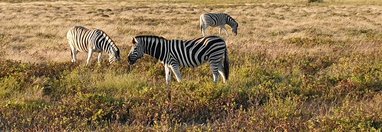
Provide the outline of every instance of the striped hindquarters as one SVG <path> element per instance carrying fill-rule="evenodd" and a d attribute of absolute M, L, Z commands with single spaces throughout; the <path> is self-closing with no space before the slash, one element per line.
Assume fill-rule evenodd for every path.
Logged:
<path fill-rule="evenodd" d="M 195 67 L 200 65 L 206 62 L 207 61 L 211 61 L 220 60 L 224 55 L 226 47 L 225 41 L 221 38 L 217 36 L 206 36 L 208 37 L 203 37 L 191 40 L 185 41 L 179 41 L 183 43 L 184 44 L 173 44 L 173 47 L 171 52 L 174 57 L 179 61 L 180 66 L 187 67 Z M 177 40 L 173 40 L 171 41 L 175 41 Z"/>
<path fill-rule="evenodd" d="M 80 26 L 75 26 L 68 31 L 67 36 L 68 41 L 70 46 L 79 51 L 86 52 L 89 50 L 89 47 L 92 39 L 94 39 L 95 33 L 94 35 L 95 32 L 84 27 Z"/>

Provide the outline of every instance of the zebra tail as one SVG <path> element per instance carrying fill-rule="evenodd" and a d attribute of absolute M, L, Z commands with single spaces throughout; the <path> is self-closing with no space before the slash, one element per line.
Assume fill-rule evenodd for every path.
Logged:
<path fill-rule="evenodd" d="M 227 81 L 229 78 L 229 63 L 228 52 L 226 48 L 225 53 L 223 65 L 223 71 L 225 76 L 224 76 Z"/>
<path fill-rule="evenodd" d="M 202 23 L 201 23 L 199 27 L 200 27 L 200 31 L 203 32 Z"/>

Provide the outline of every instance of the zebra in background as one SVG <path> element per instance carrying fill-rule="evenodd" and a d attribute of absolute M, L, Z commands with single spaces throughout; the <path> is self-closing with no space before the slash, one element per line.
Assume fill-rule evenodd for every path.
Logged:
<path fill-rule="evenodd" d="M 180 71 L 180 67 L 196 67 L 206 62 L 209 62 L 213 75 L 213 81 L 216 83 L 218 80 L 220 74 L 222 76 L 224 84 L 228 80 L 229 72 L 229 62 L 226 44 L 222 38 L 215 36 L 211 36 L 198 38 L 190 40 L 168 40 L 162 37 L 154 36 L 150 36 L 144 35 L 134 37 L 132 41 L 133 45 L 129 53 L 128 58 L 129 64 L 132 65 L 145 54 L 150 55 L 164 63 L 166 82 L 167 86 L 169 84 L 171 79 L 171 75 L 170 70 L 174 73 L 177 80 L 179 83 L 182 79 Z"/>
<path fill-rule="evenodd" d="M 120 60 L 120 52 L 118 48 L 113 41 L 106 33 L 99 29 L 88 29 L 84 27 L 80 26 L 73 26 L 67 33 L 67 37 L 71 50 L 72 62 L 76 62 L 76 55 L 79 51 L 84 52 L 88 52 L 87 62 L 86 65 L 90 64 L 90 60 L 93 52 L 98 52 L 98 63 L 101 63 L 102 52 L 105 52 L 109 54 L 109 63 Z"/>
<path fill-rule="evenodd" d="M 232 17 L 225 13 L 203 13 L 205 14 L 201 14 L 200 19 L 200 28 L 203 35 L 204 37 L 205 35 L 205 30 L 206 30 L 208 26 L 215 27 L 219 26 L 220 27 L 219 32 L 220 35 L 221 33 L 222 28 L 225 32 L 228 37 L 228 33 L 225 27 L 225 24 L 227 24 L 232 28 L 232 32 L 236 35 L 237 35 L 238 23 Z"/>

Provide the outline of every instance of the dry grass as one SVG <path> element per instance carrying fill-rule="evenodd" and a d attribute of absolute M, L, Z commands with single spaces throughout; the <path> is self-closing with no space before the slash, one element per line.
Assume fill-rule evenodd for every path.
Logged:
<path fill-rule="evenodd" d="M 285 4 L 255 3 L 205 6 L 185 3 L 172 3 L 160 2 L 153 4 L 149 2 L 88 2 L 84 3 L 78 2 L 33 2 L 31 3 L 2 3 L 0 13 L 1 18 L 2 37 L 0 53 L 3 53 L 2 59 L 20 60 L 26 62 L 40 62 L 53 61 L 64 62 L 70 60 L 67 42 L 65 35 L 68 29 L 75 25 L 83 25 L 88 27 L 99 28 L 105 31 L 126 51 L 132 36 L 140 34 L 152 34 L 164 36 L 168 38 L 190 39 L 201 36 L 198 27 L 198 15 L 205 12 L 227 12 L 236 18 L 240 22 L 239 30 L 240 34 L 236 37 L 230 36 L 226 39 L 230 45 L 234 45 L 241 50 L 249 50 L 253 52 L 266 49 L 269 54 L 275 55 L 299 52 L 322 53 L 332 53 L 337 47 L 344 48 L 339 52 L 350 51 L 368 52 L 367 47 L 374 47 L 377 51 L 381 45 L 375 42 L 373 38 L 381 37 L 381 25 L 382 19 L 380 6 L 364 5 L 325 5 Z M 299 45 L 300 38 L 303 41 L 324 41 L 325 44 L 309 45 Z M 208 30 L 212 33 L 217 34 L 217 28 Z M 306 40 L 312 38 L 318 40 Z"/>
<path fill-rule="evenodd" d="M 149 131 L 161 130 L 186 131 L 253 131 L 328 131 L 332 130 L 343 131 L 366 131 L 381 130 L 382 122 L 381 112 L 382 84 L 382 58 L 382 3 L 378 0 L 326 0 L 322 3 L 309 3 L 305 0 L 273 0 L 269 3 L 264 0 L 252 2 L 244 0 L 229 2 L 217 0 L 175 1 L 91 1 L 87 2 L 73 1 L 6 1 L 0 3 L 0 104 L 0 129 L 31 130 L 63 130 L 99 130 L 110 129 L 114 130 Z M 165 92 L 163 67 L 147 56 L 135 66 L 133 71 L 128 71 L 126 59 L 132 36 L 146 34 L 158 35 L 173 39 L 189 39 L 201 36 L 198 26 L 199 15 L 205 12 L 227 12 L 239 22 L 238 36 L 224 36 L 229 46 L 232 78 L 228 84 L 210 84 L 211 78 L 208 66 L 203 66 L 197 69 L 183 69 L 185 82 L 173 84 L 173 102 L 172 111 L 168 111 Z M 79 53 L 80 65 L 70 64 L 70 53 L 66 38 L 66 31 L 75 24 L 104 30 L 117 44 L 122 51 L 122 63 L 109 66 L 84 67 L 85 53 Z M 208 34 L 218 34 L 218 28 L 209 28 Z"/>

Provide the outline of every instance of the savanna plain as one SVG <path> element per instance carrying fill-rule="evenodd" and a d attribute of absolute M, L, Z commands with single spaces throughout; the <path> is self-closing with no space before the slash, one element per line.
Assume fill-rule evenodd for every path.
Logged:
<path fill-rule="evenodd" d="M 240 1 L 195 0 L 197 1 L 37 1 L 30 0 L 22 1 L 2 0 L 0 7 L 0 130 L 33 131 L 49 130 L 90 131 L 228 131 L 381 131 L 382 119 L 382 2 L 369 0 L 330 0 L 319 3 L 308 3 L 302 0 Z M 131 46 L 132 37 L 145 34 L 158 35 L 170 39 L 189 39 L 200 37 L 199 15 L 206 12 L 224 12 L 229 14 L 239 22 L 238 36 L 234 36 L 227 25 L 229 36 L 221 35 L 227 41 L 230 63 L 230 75 L 228 83 L 213 83 L 211 70 L 207 64 L 193 69 L 185 68 L 181 69 L 184 79 L 180 84 L 174 80 L 171 84 L 171 102 L 167 97 L 163 64 L 150 57 L 146 56 L 130 68 L 127 62 L 127 56 Z M 89 67 L 85 65 L 86 53 L 79 52 L 77 64 L 70 63 L 70 52 L 65 33 L 75 25 L 102 29 L 112 38 L 120 49 L 122 59 L 119 63 L 108 64 L 106 54 L 101 65 L 97 64 L 95 54 Z M 208 34 L 218 35 L 218 28 L 208 28 Z"/>

